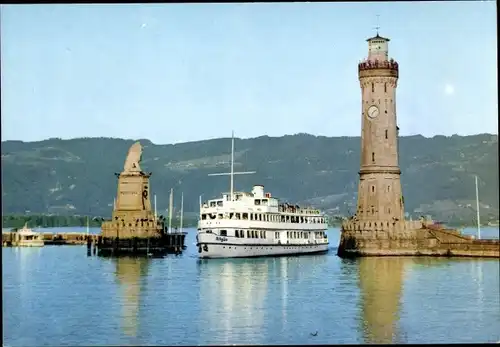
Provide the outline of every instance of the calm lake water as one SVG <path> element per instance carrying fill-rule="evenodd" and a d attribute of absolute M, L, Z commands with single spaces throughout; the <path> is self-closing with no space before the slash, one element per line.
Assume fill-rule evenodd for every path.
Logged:
<path fill-rule="evenodd" d="M 474 342 L 495 342 L 500 340 L 500 269 L 498 260 L 417 258 L 365 258 L 352 261 L 342 260 L 335 255 L 340 233 L 338 229 L 329 230 L 331 249 L 328 254 L 294 257 L 243 259 L 197 260 L 194 229 L 190 229 L 186 240 L 187 250 L 181 255 L 158 259 L 108 259 L 86 256 L 86 246 L 47 246 L 38 249 L 3 248 L 3 324 L 4 346 L 113 345 L 281 344 L 402 343 Z M 498 237 L 498 228 L 483 228 L 482 237 Z M 475 229 L 467 229 L 465 233 L 475 233 Z"/>

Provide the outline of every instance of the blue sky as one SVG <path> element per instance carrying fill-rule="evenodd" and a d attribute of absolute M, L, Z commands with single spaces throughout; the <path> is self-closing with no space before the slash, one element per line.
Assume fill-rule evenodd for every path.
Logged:
<path fill-rule="evenodd" d="M 137 139 L 146 138 L 160 144 L 174 143 L 229 136 L 234 128 L 236 137 L 277 136 L 302 132 L 328 136 L 359 136 L 361 120 L 361 93 L 357 76 L 357 63 L 367 55 L 366 39 L 374 34 L 378 13 L 381 35 L 391 38 L 390 55 L 400 63 L 400 77 L 397 94 L 398 120 L 402 135 L 421 134 L 425 136 L 498 132 L 496 2 L 466 2 L 306 3 L 50 5 L 13 5 L 1 7 L 1 82 L 2 140 L 17 139 L 31 141 L 55 137 L 68 138 L 105 136 Z"/>

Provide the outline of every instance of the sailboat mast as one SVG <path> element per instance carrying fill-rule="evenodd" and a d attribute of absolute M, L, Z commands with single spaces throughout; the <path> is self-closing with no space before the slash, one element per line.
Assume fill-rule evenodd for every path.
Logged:
<path fill-rule="evenodd" d="M 234 187 L 234 130 L 232 133 L 232 138 L 231 157 L 231 164 L 230 183 L 230 201 L 233 201 Z"/>
<path fill-rule="evenodd" d="M 180 220 L 180 228 L 179 226 L 180 232 L 182 232 L 183 226 L 183 193 L 181 193 L 181 203 Z"/>
<path fill-rule="evenodd" d="M 168 231 L 170 234 L 172 225 L 173 207 L 173 189 L 172 187 L 170 192 L 169 207 L 169 224 Z"/>
<path fill-rule="evenodd" d="M 480 218 L 479 203 L 478 184 L 478 179 L 476 174 L 475 179 L 476 197 L 476 203 L 477 221 L 477 238 L 479 239 L 481 238 L 480 229 Z"/>

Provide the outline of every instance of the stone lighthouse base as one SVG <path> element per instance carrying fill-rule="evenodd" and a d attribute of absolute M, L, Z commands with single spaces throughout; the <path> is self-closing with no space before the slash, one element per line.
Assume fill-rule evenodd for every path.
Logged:
<path fill-rule="evenodd" d="M 341 237 L 337 255 L 342 258 L 372 256 L 435 256 L 482 257 L 500 258 L 500 240 L 476 240 L 471 236 L 463 235 L 458 231 L 441 227 L 433 224 L 420 221 L 402 221 L 394 223 L 374 222 L 349 220 L 343 223 L 341 230 Z"/>

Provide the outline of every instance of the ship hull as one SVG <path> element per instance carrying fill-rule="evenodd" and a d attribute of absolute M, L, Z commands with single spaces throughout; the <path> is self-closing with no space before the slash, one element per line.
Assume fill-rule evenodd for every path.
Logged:
<path fill-rule="evenodd" d="M 220 243 L 201 243 L 197 245 L 200 259 L 225 258 L 234 258 L 257 257 L 275 256 L 296 255 L 304 254 L 323 253 L 328 251 L 329 245 L 328 243 L 298 245 L 290 244 L 283 245 L 269 244 L 242 244 Z"/>

